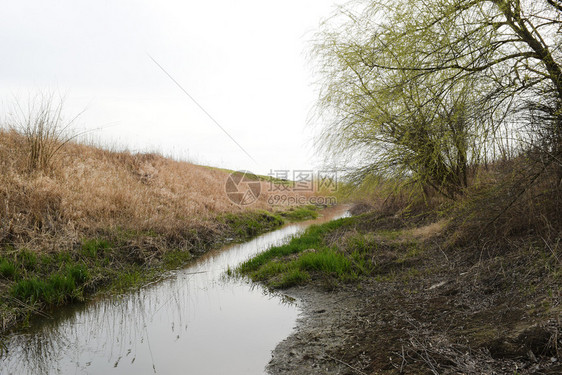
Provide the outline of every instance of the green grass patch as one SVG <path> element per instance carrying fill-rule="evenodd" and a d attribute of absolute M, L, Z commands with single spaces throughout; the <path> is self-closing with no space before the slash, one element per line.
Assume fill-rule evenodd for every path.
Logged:
<path fill-rule="evenodd" d="M 82 241 L 81 250 L 80 248 L 82 254 L 88 257 L 95 258 L 103 256 L 105 251 L 111 248 L 111 244 L 108 240 L 104 239 L 96 238 L 91 239 L 85 239 Z"/>
<path fill-rule="evenodd" d="M 287 211 L 281 212 L 280 215 L 284 218 L 290 221 L 301 221 L 314 219 L 318 217 L 318 211 L 316 206 L 312 205 L 308 205 L 302 207 L 292 208 Z"/>
<path fill-rule="evenodd" d="M 217 219 L 223 224 L 219 234 L 213 230 L 197 232 L 198 228 L 192 228 L 198 240 L 195 244 L 190 245 L 189 228 L 182 234 L 183 239 L 178 237 L 168 238 L 166 233 L 158 233 L 152 230 L 126 230 L 122 228 L 108 228 L 97 236 L 84 238 L 74 246 L 56 251 L 32 251 L 25 248 L 15 248 L 11 246 L 0 247 L 0 313 L 4 317 L 10 316 L 10 325 L 27 322 L 30 316 L 45 308 L 59 306 L 100 293 L 115 294 L 130 291 L 158 278 L 168 270 L 183 267 L 194 257 L 193 253 L 202 253 L 221 244 L 221 239 L 232 238 L 236 241 L 243 240 L 278 227 L 285 223 L 284 218 L 264 211 L 224 215 Z M 139 248 L 145 243 L 155 243 L 154 252 L 150 248 Z M 185 244 L 178 249 L 178 240 Z"/>
<path fill-rule="evenodd" d="M 166 268 L 176 268 L 181 266 L 185 264 L 194 257 L 189 251 L 176 250 L 170 251 L 165 253 L 163 257 L 163 261 Z"/>
<path fill-rule="evenodd" d="M 38 259 L 37 254 L 34 253 L 27 249 L 22 249 L 24 250 L 19 251 L 16 256 L 16 261 L 20 264 L 27 270 L 34 270 L 37 265 L 38 261 Z"/>
<path fill-rule="evenodd" d="M 407 261 L 418 257 L 423 254 L 423 248 L 416 242 L 410 242 L 402 245 L 402 247 L 406 249 L 406 253 L 402 255 L 398 261 L 398 263 L 406 262 Z"/>
<path fill-rule="evenodd" d="M 247 212 L 236 214 L 225 214 L 218 218 L 219 221 L 227 225 L 228 229 L 231 233 L 231 235 L 240 240 L 246 239 L 276 228 L 284 224 L 284 220 L 279 216 L 266 211 L 256 211 L 254 212 Z"/>
<path fill-rule="evenodd" d="M 260 181 L 264 181 L 272 183 L 278 185 L 282 185 L 292 187 L 294 186 L 295 182 L 291 180 L 279 178 L 273 176 L 263 175 L 247 173 L 240 171 L 236 171 L 224 168 L 213 167 L 205 166 L 206 168 L 214 170 L 218 170 L 229 174 L 233 176 L 243 176 L 249 180 Z"/>
<path fill-rule="evenodd" d="M 294 268 L 284 274 L 280 282 L 274 286 L 280 288 L 286 288 L 307 283 L 311 278 L 309 273 L 305 271 L 295 268 Z"/>
<path fill-rule="evenodd" d="M 345 246 L 346 246 L 348 252 L 354 252 L 359 254 L 372 253 L 377 251 L 378 244 L 373 235 L 369 234 L 356 233 L 356 234 L 347 237 Z"/>
<path fill-rule="evenodd" d="M 320 225 L 312 225 L 300 235 L 293 238 L 286 244 L 273 247 L 241 264 L 231 275 L 246 276 L 254 281 L 263 283 L 272 288 L 282 288 L 302 284 L 316 280 L 324 282 L 332 288 L 340 282 L 354 282 L 365 276 L 392 278 L 399 274 L 414 275 L 411 269 L 424 252 L 422 245 L 414 241 L 385 243 L 380 241 L 380 232 L 367 227 L 364 233 L 360 229 L 364 223 L 364 216 L 336 220 Z M 401 231 L 382 231 L 384 236 L 398 239 Z"/>
<path fill-rule="evenodd" d="M 262 266 L 275 258 L 280 258 L 301 252 L 305 250 L 318 248 L 323 246 L 323 239 L 324 235 L 333 230 L 349 223 L 353 221 L 352 218 L 345 218 L 320 225 L 312 225 L 301 235 L 293 238 L 290 242 L 284 245 L 272 247 L 272 248 L 243 263 L 238 267 L 238 271 L 243 274 L 248 274 L 259 269 Z"/>
<path fill-rule="evenodd" d="M 50 305 L 61 305 L 69 301 L 82 298 L 82 291 L 80 287 L 89 279 L 89 273 L 85 266 L 77 264 L 68 266 L 63 270 L 50 275 L 47 279 L 43 279 L 37 276 L 22 279 L 13 284 L 10 290 L 10 294 L 15 298 L 29 304 L 40 302 Z"/>
<path fill-rule="evenodd" d="M 16 275 L 16 271 L 17 273 L 16 267 L 13 263 L 6 259 L 1 259 L 0 262 L 0 275 L 4 277 L 4 278 L 13 279 Z"/>
<path fill-rule="evenodd" d="M 236 275 L 248 275 L 252 280 L 264 282 L 269 286 L 275 288 L 283 288 L 308 282 L 315 275 L 319 275 L 342 281 L 356 280 L 364 270 L 354 265 L 353 260 L 333 247 L 328 247 L 324 241 L 324 237 L 335 230 L 354 224 L 355 218 L 344 218 L 320 225 L 311 225 L 302 235 L 292 238 L 287 244 L 273 247 L 241 264 L 235 271 Z"/>
<path fill-rule="evenodd" d="M 127 268 L 127 269 L 117 273 L 109 288 L 110 291 L 114 293 L 122 293 L 127 291 L 134 287 L 141 285 L 145 283 L 153 277 L 153 272 L 143 272 L 142 266 L 133 266 Z"/>
<path fill-rule="evenodd" d="M 79 285 L 84 284 L 85 282 L 89 280 L 90 275 L 89 271 L 85 265 L 81 264 L 72 264 L 74 265 L 69 265 L 66 270 L 66 274 Z"/>
<path fill-rule="evenodd" d="M 217 219 L 226 225 L 232 236 L 239 240 L 244 240 L 274 229 L 280 227 L 288 221 L 290 222 L 314 219 L 318 217 L 318 211 L 314 204 L 295 208 L 276 214 L 266 211 L 260 211 L 246 212 L 234 214 L 224 214 Z"/>
<path fill-rule="evenodd" d="M 308 252 L 301 255 L 296 262 L 297 268 L 309 271 L 313 271 L 336 275 L 339 278 L 344 278 L 352 272 L 352 264 L 346 256 L 331 249 L 324 249 L 317 252 Z"/>

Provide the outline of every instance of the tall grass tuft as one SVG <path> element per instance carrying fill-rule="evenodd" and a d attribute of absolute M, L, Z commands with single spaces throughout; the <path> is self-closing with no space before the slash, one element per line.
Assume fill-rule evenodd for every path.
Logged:
<path fill-rule="evenodd" d="M 40 94 L 36 97 L 31 99 L 25 105 L 18 101 L 14 106 L 14 110 L 8 124 L 11 128 L 24 135 L 27 158 L 27 170 L 31 172 L 37 171 L 50 172 L 55 157 L 60 151 L 73 137 L 69 133 L 70 128 L 79 116 L 75 117 L 69 121 L 65 121 L 63 117 L 63 106 L 64 102 L 62 98 L 57 100 L 53 94 L 45 94 Z"/>
<path fill-rule="evenodd" d="M 11 294 L 14 298 L 18 298 L 25 303 L 33 304 L 39 302 L 49 305 L 61 305 L 70 300 L 81 298 L 81 291 L 80 286 L 84 284 L 89 278 L 89 274 L 85 266 L 79 265 L 66 266 L 66 269 L 55 273 L 50 276 L 45 280 L 34 277 L 22 279 L 13 284 L 11 290 Z"/>

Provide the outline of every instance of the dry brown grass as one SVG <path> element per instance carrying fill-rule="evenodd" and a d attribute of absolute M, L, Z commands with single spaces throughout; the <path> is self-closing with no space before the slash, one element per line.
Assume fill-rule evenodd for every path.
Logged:
<path fill-rule="evenodd" d="M 419 227 L 414 228 L 407 230 L 404 234 L 406 238 L 416 239 L 417 240 L 426 241 L 431 238 L 438 236 L 442 233 L 447 224 L 447 220 L 443 219 L 436 222 L 426 225 Z"/>
<path fill-rule="evenodd" d="M 556 158 L 550 160 L 537 151 L 529 151 L 525 155 L 496 161 L 490 164 L 474 167 L 474 172 L 470 177 L 469 187 L 465 189 L 464 194 L 454 200 L 441 197 L 429 188 L 424 191 L 414 185 L 408 185 L 398 188 L 399 184 L 381 179 L 366 182 L 350 194 L 351 199 L 358 203 L 355 208 L 356 213 L 373 211 L 400 219 L 416 219 L 418 227 L 439 221 L 439 227 L 428 226 L 428 234 L 419 233 L 413 237 L 435 236 L 446 233 L 449 240 L 447 244 L 453 246 L 480 242 L 493 243 L 499 247 L 512 237 L 523 237 L 534 238 L 553 246 L 558 243 L 562 232 L 562 167 Z"/>
<path fill-rule="evenodd" d="M 532 238 L 541 242 L 556 243 L 560 237 L 562 225 L 562 191 L 557 166 L 534 162 L 528 158 L 521 157 L 492 164 L 486 169 L 482 168 L 474 184 L 463 199 L 455 203 L 450 212 L 452 218 L 450 244 L 455 245 L 483 242 L 502 248 L 509 238 Z"/>
<path fill-rule="evenodd" d="M 0 129 L 0 333 L 15 326 L 31 314 L 106 290 L 120 292 L 153 280 L 166 270 L 182 266 L 195 256 L 228 241 L 244 239 L 275 228 L 284 223 L 280 215 L 273 215 L 264 211 L 285 211 L 287 207 L 268 205 L 270 182 L 261 181 L 262 194 L 254 204 L 241 207 L 230 201 L 224 187 L 231 172 L 169 159 L 156 154 L 135 154 L 128 152 L 114 152 L 62 139 L 49 139 L 58 152 L 50 154 L 49 162 L 30 168 L 32 138 L 16 131 Z M 62 277 L 73 285 L 71 292 L 57 281 Z M 297 192 L 283 192 L 295 196 Z"/>
<path fill-rule="evenodd" d="M 167 236 L 180 236 L 192 228 L 213 227 L 217 225 L 215 218 L 220 214 L 262 209 L 276 210 L 267 203 L 267 182 L 262 182 L 262 194 L 255 204 L 241 207 L 231 202 L 225 193 L 224 186 L 229 172 L 168 159 L 156 154 L 134 154 L 127 152 L 113 152 L 76 143 L 67 143 L 56 156 L 49 171 L 27 172 L 26 138 L 14 131 L 0 130 L 0 243 L 31 248 L 48 247 L 54 248 L 78 241 L 86 234 L 118 229 L 128 231 L 151 231 Z"/>

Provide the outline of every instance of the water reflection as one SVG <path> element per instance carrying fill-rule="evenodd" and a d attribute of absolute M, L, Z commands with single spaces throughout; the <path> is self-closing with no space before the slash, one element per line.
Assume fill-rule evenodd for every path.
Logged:
<path fill-rule="evenodd" d="M 0 374 L 91 374 L 112 373 L 119 374 L 174 373 L 211 374 L 262 374 L 275 345 L 290 333 L 298 313 L 296 305 L 243 281 L 222 277 L 228 266 L 232 267 L 273 245 L 282 243 L 313 222 L 324 221 L 343 214 L 342 208 L 326 212 L 322 219 L 288 226 L 243 244 L 230 246 L 207 254 L 185 269 L 177 271 L 164 280 L 127 295 L 112 297 L 56 312 L 53 317 L 34 324 L 29 333 L 17 334 L 7 341 L 7 353 L 0 361 Z"/>

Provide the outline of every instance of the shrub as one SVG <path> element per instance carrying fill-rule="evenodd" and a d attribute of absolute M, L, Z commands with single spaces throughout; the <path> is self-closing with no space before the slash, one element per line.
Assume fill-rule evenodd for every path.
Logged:
<path fill-rule="evenodd" d="M 29 171 L 35 171 L 39 170 L 45 172 L 50 171 L 54 157 L 67 143 L 75 137 L 67 134 L 70 128 L 78 116 L 67 122 L 64 121 L 62 113 L 64 101 L 61 99 L 56 102 L 54 94 L 43 93 L 29 99 L 27 105 L 18 102 L 14 107 L 12 118 L 10 120 L 12 128 L 24 135 L 26 144 L 27 166 Z"/>

